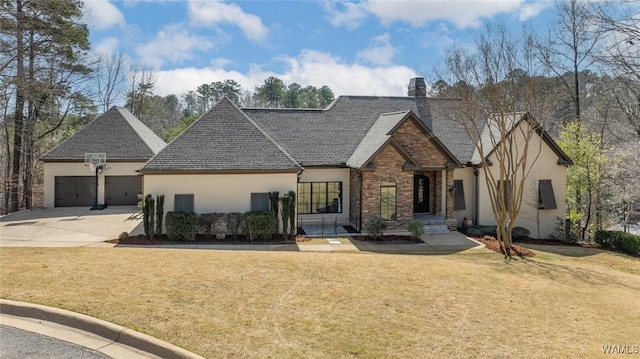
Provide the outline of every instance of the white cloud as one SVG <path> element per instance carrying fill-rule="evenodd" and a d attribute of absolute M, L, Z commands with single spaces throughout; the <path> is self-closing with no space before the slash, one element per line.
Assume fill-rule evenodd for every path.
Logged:
<path fill-rule="evenodd" d="M 137 48 L 135 52 L 139 55 L 143 62 L 155 68 L 160 68 L 165 62 L 176 63 L 193 58 L 193 52 L 207 50 L 214 46 L 207 38 L 191 34 L 185 29 L 175 25 L 171 25 L 158 32 L 156 38 L 149 42 Z"/>
<path fill-rule="evenodd" d="M 83 14 L 87 23 L 91 29 L 107 29 L 117 25 L 121 26 L 125 26 L 125 20 L 123 15 L 117 7 L 112 4 L 109 0 L 85 0 Z"/>
<path fill-rule="evenodd" d="M 528 3 L 522 6 L 520 10 L 520 14 L 519 19 L 522 21 L 526 21 L 538 15 L 540 12 L 553 5 L 552 1 L 543 1 L 535 3 Z"/>
<path fill-rule="evenodd" d="M 236 4 L 228 4 L 217 0 L 213 1 L 193 0 L 188 4 L 189 15 L 193 25 L 210 26 L 214 26 L 219 23 L 226 23 L 233 24 L 239 27 L 247 38 L 253 41 L 260 41 L 265 39 L 268 34 L 268 30 L 263 24 L 260 18 L 255 15 L 246 13 Z"/>
<path fill-rule="evenodd" d="M 388 33 L 376 36 L 372 40 L 372 45 L 366 49 L 357 52 L 357 58 L 363 59 L 375 65 L 387 65 L 391 64 L 398 51 L 390 42 L 390 37 Z"/>
<path fill-rule="evenodd" d="M 389 96 L 405 96 L 409 79 L 416 76 L 416 71 L 405 66 L 394 65 L 388 66 L 366 66 L 354 63 L 346 63 L 335 55 L 311 50 L 304 50 L 296 57 L 281 57 L 277 60 L 287 63 L 287 68 L 281 73 L 262 70 L 260 66 L 255 65 L 246 73 L 210 68 L 183 68 L 156 72 L 157 80 L 154 90 L 158 95 L 164 96 L 170 94 L 180 95 L 194 89 L 200 84 L 232 79 L 238 82 L 244 90 L 254 91 L 255 87 L 263 84 L 264 80 L 270 76 L 278 77 L 288 84 L 295 82 L 303 86 L 312 85 L 317 86 L 328 85 L 336 95 L 366 95 Z"/>
<path fill-rule="evenodd" d="M 502 13 L 514 13 L 519 14 L 521 20 L 526 20 L 534 16 L 552 3 L 547 0 L 531 2 L 525 2 L 521 0 L 439 0 L 430 1 L 402 0 L 397 1 L 381 0 L 368 0 L 361 3 L 342 3 L 343 10 L 338 9 L 332 2 L 325 6 L 325 10 L 328 14 L 330 22 L 335 26 L 344 26 L 348 28 L 357 27 L 368 14 L 376 16 L 386 27 L 395 22 L 405 22 L 415 27 L 420 27 L 431 21 L 447 21 L 459 28 L 476 27 L 480 26 L 482 18 L 489 18 Z"/>
<path fill-rule="evenodd" d="M 111 55 L 111 54 L 115 53 L 120 43 L 120 39 L 113 37 L 110 37 L 99 40 L 101 41 L 97 43 L 93 46 L 93 52 L 99 54 Z"/>
<path fill-rule="evenodd" d="M 342 2 L 336 2 L 328 1 L 324 3 L 324 8 L 328 15 L 326 16 L 331 24 L 337 27 L 343 26 L 349 29 L 357 28 L 367 16 L 368 12 L 362 3 Z M 343 9 L 338 9 L 337 6 L 341 6 Z"/>

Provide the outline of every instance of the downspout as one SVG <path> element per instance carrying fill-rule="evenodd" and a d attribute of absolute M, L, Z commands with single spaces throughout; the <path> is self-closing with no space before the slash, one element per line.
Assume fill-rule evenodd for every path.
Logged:
<path fill-rule="evenodd" d="M 357 231 L 361 233 L 362 225 L 362 213 L 363 201 L 362 203 L 363 195 L 363 179 L 362 172 L 358 170 L 359 188 L 359 203 L 358 226 Z"/>
<path fill-rule="evenodd" d="M 479 173 L 478 168 L 477 166 L 473 166 L 473 173 L 475 177 L 475 189 L 474 194 L 475 200 L 474 207 L 474 215 L 473 213 L 474 221 L 474 225 L 478 225 L 479 199 Z"/>

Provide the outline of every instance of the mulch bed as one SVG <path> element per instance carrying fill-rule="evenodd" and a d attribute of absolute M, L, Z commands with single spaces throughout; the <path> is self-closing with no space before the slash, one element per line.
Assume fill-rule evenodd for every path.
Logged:
<path fill-rule="evenodd" d="M 376 238 L 369 236 L 361 236 L 353 237 L 353 239 L 360 241 L 375 243 L 379 243 L 408 244 L 421 243 L 425 243 L 421 239 L 410 236 L 394 235 L 387 235 Z"/>
<path fill-rule="evenodd" d="M 502 250 L 498 241 L 493 237 L 487 236 L 481 237 L 483 238 L 474 237 L 474 239 L 484 244 L 486 248 L 501 254 L 504 254 Z M 532 257 L 536 254 L 529 249 L 523 246 L 513 243 L 510 251 L 512 258 L 513 256 L 526 257 Z"/>
<path fill-rule="evenodd" d="M 122 240 L 118 239 L 112 239 L 105 242 L 112 243 L 134 245 L 164 245 L 187 244 L 291 244 L 295 242 L 293 240 L 289 241 L 283 240 L 282 235 L 275 235 L 269 240 L 257 240 L 252 242 L 249 238 L 239 235 L 237 239 L 234 239 L 230 236 L 222 240 L 212 237 L 208 238 L 197 234 L 195 241 L 187 241 L 183 242 L 169 241 L 165 234 L 161 239 L 147 239 L 142 233 L 141 235 L 126 237 L 128 238 Z"/>

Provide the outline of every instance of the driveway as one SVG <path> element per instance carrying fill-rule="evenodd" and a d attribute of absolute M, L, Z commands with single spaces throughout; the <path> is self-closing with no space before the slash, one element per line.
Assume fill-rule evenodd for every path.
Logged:
<path fill-rule="evenodd" d="M 50 208 L 27 210 L 10 214 L 0 218 L 0 246 L 25 247 L 69 247 L 95 245 L 103 245 L 104 240 L 115 239 L 124 231 L 131 233 L 137 227 L 141 225 L 143 213 L 134 206 L 113 206 L 100 211 L 92 211 L 86 207 Z"/>

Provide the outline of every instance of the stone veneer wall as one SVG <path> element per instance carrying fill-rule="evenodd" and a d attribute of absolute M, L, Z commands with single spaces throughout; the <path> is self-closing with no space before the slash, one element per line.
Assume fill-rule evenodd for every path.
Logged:
<path fill-rule="evenodd" d="M 382 181 L 386 179 L 391 179 L 396 182 L 397 196 L 396 202 L 397 206 L 396 216 L 397 220 L 388 223 L 388 227 L 392 229 L 406 228 L 408 224 L 413 218 L 413 171 L 404 171 L 402 168 L 406 161 L 402 155 L 391 145 L 387 145 L 376 157 L 373 162 L 377 168 L 373 171 L 363 171 L 362 185 L 363 189 L 362 218 L 365 223 L 369 217 L 380 217 L 380 186 Z"/>
<path fill-rule="evenodd" d="M 393 135 L 393 138 L 398 141 L 407 152 L 423 167 L 443 167 L 447 164 L 447 159 L 428 136 L 419 129 L 413 121 L 406 121 L 399 127 Z"/>
<path fill-rule="evenodd" d="M 359 171 L 354 169 L 350 169 L 350 208 L 349 212 L 351 221 L 352 220 L 360 218 L 360 205 L 361 207 L 360 198 L 360 193 L 362 184 Z M 359 224 L 360 228 L 356 229 L 361 229 L 363 224 Z M 353 223 L 357 227 L 358 227 L 358 223 Z"/>

